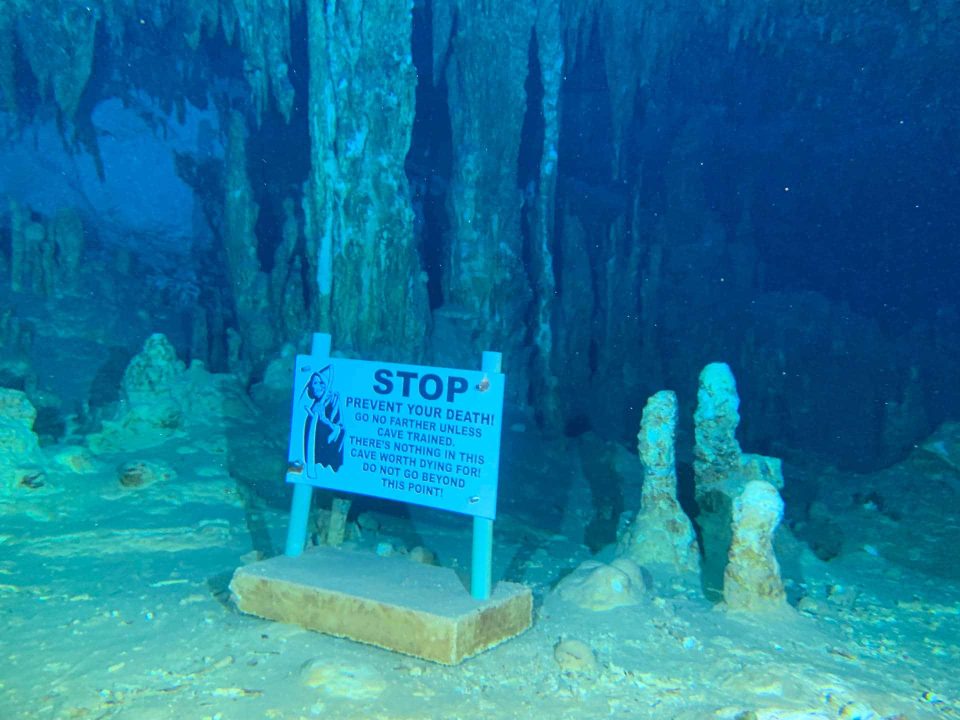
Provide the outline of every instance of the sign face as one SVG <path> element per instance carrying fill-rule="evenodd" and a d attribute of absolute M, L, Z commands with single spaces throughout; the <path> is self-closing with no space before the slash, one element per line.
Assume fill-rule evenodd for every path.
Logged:
<path fill-rule="evenodd" d="M 495 515 L 504 388 L 503 374 L 357 360 L 297 355 L 288 459 L 292 465 L 287 480 L 325 488 L 418 504 L 493 519 Z"/>

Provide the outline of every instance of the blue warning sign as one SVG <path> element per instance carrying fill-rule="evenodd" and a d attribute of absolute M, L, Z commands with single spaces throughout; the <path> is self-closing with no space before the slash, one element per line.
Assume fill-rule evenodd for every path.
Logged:
<path fill-rule="evenodd" d="M 325 488 L 409 502 L 491 519 L 495 518 L 505 376 L 496 373 L 303 355 L 297 355 L 289 452 L 290 469 L 288 480 Z"/>

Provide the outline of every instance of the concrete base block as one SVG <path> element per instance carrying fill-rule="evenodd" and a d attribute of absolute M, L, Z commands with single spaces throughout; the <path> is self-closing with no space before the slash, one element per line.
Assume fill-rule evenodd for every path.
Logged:
<path fill-rule="evenodd" d="M 475 601 L 452 569 L 421 564 L 403 557 L 381 557 L 374 554 L 331 548 L 313 548 L 297 558 L 282 556 L 238 568 L 229 586 L 241 612 L 367 643 L 442 664 L 454 665 L 523 632 L 532 624 L 532 593 L 526 586 L 505 582 L 497 584 L 489 601 Z"/>

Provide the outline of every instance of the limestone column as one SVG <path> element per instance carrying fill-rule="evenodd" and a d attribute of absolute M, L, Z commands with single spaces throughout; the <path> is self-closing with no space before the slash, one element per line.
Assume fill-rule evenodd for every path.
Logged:
<path fill-rule="evenodd" d="M 311 169 L 304 200 L 305 230 L 310 275 L 316 280 L 311 296 L 314 327 L 331 331 L 337 350 L 364 353 L 374 350 L 385 359 L 411 360 L 421 355 L 428 319 L 426 280 L 417 252 L 404 162 L 410 143 L 414 111 L 415 71 L 411 54 L 412 13 L 409 3 L 374 0 L 345 0 L 337 2 L 306 0 L 310 73 L 309 114 Z"/>
<path fill-rule="evenodd" d="M 517 178 L 521 132 L 526 105 L 524 86 L 528 73 L 528 50 L 536 9 L 533 4 L 504 0 L 462 0 L 456 4 L 456 33 L 450 42 L 450 58 L 446 73 L 452 134 L 452 176 L 447 197 L 451 240 L 443 281 L 445 301 L 463 309 L 478 345 L 504 350 L 507 371 L 516 373 L 519 368 L 509 366 L 522 358 L 526 326 L 525 317 L 531 293 L 522 258 L 521 208 L 522 198 Z"/>
<path fill-rule="evenodd" d="M 640 511 L 628 531 L 620 542 L 618 553 L 629 557 L 641 565 L 654 568 L 658 566 L 664 567 L 673 575 L 699 574 L 699 551 L 691 522 L 680 506 L 677 497 L 677 478 L 675 464 L 675 437 L 678 413 L 676 393 L 669 391 L 660 391 L 648 399 L 644 409 L 638 439 L 638 448 L 643 470 L 643 481 Z"/>

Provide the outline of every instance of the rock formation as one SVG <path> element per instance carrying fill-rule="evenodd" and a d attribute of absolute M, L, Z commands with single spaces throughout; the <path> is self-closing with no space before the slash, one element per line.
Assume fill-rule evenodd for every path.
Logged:
<path fill-rule="evenodd" d="M 783 516 L 783 503 L 776 488 L 767 481 L 754 480 L 747 483 L 740 495 L 734 500 L 732 510 L 732 537 L 723 584 L 723 599 L 728 609 L 756 612 L 784 609 L 788 608 L 778 563 L 773 548 L 773 535 Z"/>
<path fill-rule="evenodd" d="M 583 609 L 597 612 L 625 606 L 634 605 L 641 601 L 646 587 L 641 568 L 629 558 L 618 558 L 609 564 L 591 560 L 585 561 L 559 583 L 555 593 L 563 600 L 574 604 Z"/>
<path fill-rule="evenodd" d="M 37 436 L 33 431 L 33 424 L 36 418 L 36 410 L 23 392 L 0 387 L 0 497 L 25 489 L 35 489 L 42 486 L 45 474 L 42 457 Z"/>
<path fill-rule="evenodd" d="M 638 448 L 643 470 L 641 508 L 629 530 L 620 540 L 618 551 L 645 567 L 664 566 L 670 573 L 681 575 L 699 573 L 699 551 L 691 522 L 680 507 L 677 497 L 677 478 L 675 464 L 675 438 L 677 419 L 677 397 L 672 391 L 661 391 L 650 397 L 644 409 L 638 439 Z"/>
<path fill-rule="evenodd" d="M 764 480 L 779 490 L 784 485 L 780 459 L 742 453 L 735 435 L 739 421 L 739 399 L 733 374 L 726 363 L 710 363 L 700 374 L 695 423 L 694 466 L 697 502 L 699 510 L 696 521 L 701 533 L 704 557 L 703 580 L 704 589 L 709 597 L 717 597 L 720 591 L 722 574 L 730 545 L 733 502 L 750 480 Z"/>

